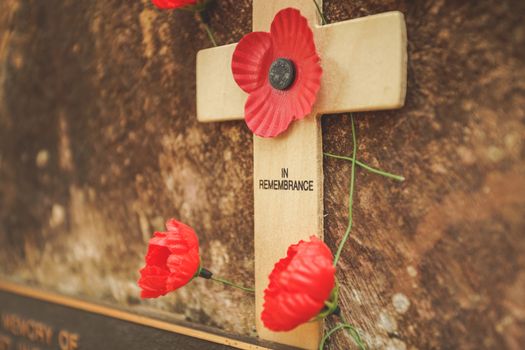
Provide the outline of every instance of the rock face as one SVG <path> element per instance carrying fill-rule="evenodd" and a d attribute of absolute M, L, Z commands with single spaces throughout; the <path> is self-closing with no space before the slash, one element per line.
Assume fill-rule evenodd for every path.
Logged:
<path fill-rule="evenodd" d="M 136 282 L 148 239 L 171 216 L 192 225 L 200 235 L 204 265 L 224 277 L 253 285 L 252 135 L 242 122 L 199 124 L 195 117 L 195 53 L 211 44 L 188 12 L 159 12 L 146 1 L 31 1 L 5 0 L 0 3 L 0 275 L 59 292 L 143 310 L 168 311 L 190 321 L 215 326 L 237 334 L 254 335 L 253 302 L 243 294 L 198 280 L 176 293 L 155 301 L 139 301 Z M 356 114 L 358 158 L 374 166 L 404 175 L 408 180 L 398 183 L 358 169 L 354 214 L 355 226 L 340 263 L 338 278 L 342 286 L 342 308 L 346 318 L 359 328 L 372 349 L 520 349 L 525 341 L 525 144 L 525 1 L 455 1 L 325 0 L 324 9 L 330 23 L 390 10 L 400 10 L 406 14 L 409 42 L 409 80 L 406 106 L 402 110 Z M 325 237 L 334 251 L 346 227 L 350 163 L 325 158 Z M 238 41 L 251 27 L 251 1 L 221 0 L 210 12 L 211 26 L 220 45 Z M 324 149 L 332 153 L 351 154 L 350 116 L 323 116 Z M 351 348 L 351 340 L 340 333 L 331 342 L 330 349 Z"/>

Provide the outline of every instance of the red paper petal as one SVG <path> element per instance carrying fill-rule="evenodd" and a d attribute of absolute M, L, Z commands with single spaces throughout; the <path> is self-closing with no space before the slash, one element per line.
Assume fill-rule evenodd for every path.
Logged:
<path fill-rule="evenodd" d="M 169 271 L 160 267 L 156 266 L 146 266 L 140 271 L 141 277 L 138 282 L 139 288 L 140 286 L 142 290 L 141 295 L 142 298 L 154 298 L 160 296 L 165 295 L 168 291 L 166 287 L 166 282 L 169 275 Z"/>
<path fill-rule="evenodd" d="M 178 255 L 172 254 L 168 259 L 167 265 L 171 273 L 167 281 L 167 290 L 175 290 L 183 286 L 189 282 L 195 275 L 199 268 L 200 262 L 197 248 L 188 251 L 186 255 Z"/>
<path fill-rule="evenodd" d="M 237 46 L 232 57 L 232 70 L 235 81 L 245 91 L 250 94 L 245 105 L 245 118 L 248 126 L 256 135 L 264 137 L 274 137 L 284 132 L 293 120 L 301 119 L 311 113 L 314 104 L 320 87 L 322 72 L 315 46 L 312 32 L 306 19 L 295 9 L 289 8 L 281 11 L 276 15 L 272 24 L 270 33 L 257 32 L 246 35 Z M 294 83 L 286 90 L 277 90 L 271 86 L 268 79 L 269 69 L 272 62 L 279 58 L 285 58 L 291 60 L 294 64 L 296 73 Z"/>
<path fill-rule="evenodd" d="M 320 312 L 324 305 L 324 303 L 319 303 L 318 301 L 311 298 L 306 294 L 284 294 L 285 293 L 277 295 L 277 296 L 264 303 L 264 308 L 267 312 L 263 312 L 261 318 L 265 326 L 272 331 L 288 331 L 292 330 L 298 326 L 309 321 Z"/>
<path fill-rule="evenodd" d="M 320 86 L 322 71 L 320 64 L 320 59 L 317 53 L 313 37 L 313 33 L 309 26 L 306 18 L 302 16 L 298 10 L 292 8 L 288 8 L 280 11 L 276 16 L 271 26 L 271 34 L 273 46 L 273 54 L 276 59 L 280 57 L 289 59 L 295 64 L 296 72 L 296 80 L 290 89 L 286 91 L 288 95 L 287 99 L 291 106 L 293 113 L 294 119 L 301 119 L 311 113 L 314 102 L 315 103 Z"/>
<path fill-rule="evenodd" d="M 190 227 L 181 222 L 174 219 L 171 219 L 166 222 L 166 229 L 171 233 L 167 237 L 167 244 L 171 251 L 173 251 L 176 249 L 175 245 L 180 244 L 180 241 L 184 242 L 188 249 L 195 247 L 199 247 L 198 238 L 194 230 Z"/>
<path fill-rule="evenodd" d="M 286 99 L 285 92 L 273 89 L 268 83 L 256 91 L 249 96 L 245 106 L 245 121 L 252 132 L 257 135 L 263 137 L 273 137 L 285 131 L 293 120 L 293 114 L 291 111 L 291 105 Z"/>
<path fill-rule="evenodd" d="M 144 298 L 152 298 L 164 295 L 168 292 L 172 291 L 188 283 L 193 278 L 197 271 L 200 263 L 198 239 L 192 228 L 178 221 L 171 219 L 166 224 L 168 232 L 156 232 L 150 240 L 147 254 L 145 259 L 146 265 L 141 271 L 141 277 L 138 283 L 142 290 L 141 296 Z"/>
<path fill-rule="evenodd" d="M 328 247 L 322 241 L 312 236 L 309 242 L 302 241 L 295 245 L 290 246 L 286 258 L 280 260 L 275 266 L 269 277 L 270 282 L 268 287 L 265 291 L 263 310 L 261 318 L 266 327 L 274 331 L 287 331 L 293 329 L 303 323 L 307 322 L 318 314 L 324 308 L 324 303 L 329 297 L 331 292 L 335 285 L 335 269 L 332 264 L 333 257 Z"/>
<path fill-rule="evenodd" d="M 148 251 L 145 260 L 147 265 L 153 265 L 161 267 L 166 267 L 166 263 L 168 258 L 170 254 L 170 250 L 162 244 L 159 245 L 160 242 L 156 243 L 151 243 L 156 239 L 152 238 L 148 247 Z"/>
<path fill-rule="evenodd" d="M 313 38 L 313 33 L 309 26 L 307 19 L 301 15 L 299 10 L 292 8 L 287 8 L 278 12 L 272 22 L 270 32 L 274 49 L 274 56 L 279 57 L 285 57 L 294 60 L 302 60 L 312 55 L 317 55 Z"/>
<path fill-rule="evenodd" d="M 182 7 L 189 5 L 194 5 L 196 4 L 196 0 L 152 0 L 153 4 L 160 9 L 174 9 Z"/>
<path fill-rule="evenodd" d="M 237 45 L 234 51 L 231 64 L 234 79 L 244 92 L 251 93 L 263 85 L 267 79 L 268 71 L 272 61 L 271 52 L 271 47 L 272 41 L 269 34 L 264 32 L 255 32 L 245 35 Z"/>

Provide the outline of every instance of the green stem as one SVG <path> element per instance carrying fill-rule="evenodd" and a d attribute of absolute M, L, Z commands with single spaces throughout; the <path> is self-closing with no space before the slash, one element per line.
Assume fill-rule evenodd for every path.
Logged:
<path fill-rule="evenodd" d="M 350 335 L 361 350 L 366 350 L 366 346 L 359 333 L 357 329 L 354 327 L 348 322 L 347 322 L 342 313 L 341 313 L 340 317 L 344 324 L 348 325 L 351 328 L 347 328 L 349 335 Z"/>
<path fill-rule="evenodd" d="M 337 155 L 329 153 L 324 153 L 325 156 L 334 158 L 339 159 L 346 160 L 354 162 L 361 167 L 373 173 L 380 175 L 399 181 L 403 181 L 406 180 L 404 176 L 392 174 L 382 170 L 374 168 L 354 158 L 350 157 Z"/>
<path fill-rule="evenodd" d="M 213 34 L 210 28 L 207 23 L 203 23 L 205 29 L 207 33 L 210 40 L 215 47 L 217 47 L 218 46 Z"/>
<path fill-rule="evenodd" d="M 345 244 L 349 237 L 352 228 L 353 222 L 353 199 L 355 180 L 355 168 L 356 162 L 352 162 L 351 174 L 350 185 L 349 202 L 348 215 L 348 225 L 345 233 L 342 240 L 339 245 L 334 260 L 333 265 L 336 266 L 338 262 L 343 248 Z M 355 128 L 353 114 L 350 114 L 351 119 L 351 123 L 353 144 L 353 148 L 352 159 L 357 159 L 357 144 Z"/>
<path fill-rule="evenodd" d="M 326 333 L 323 337 L 321 341 L 319 346 L 319 350 L 323 350 L 325 344 L 327 340 L 332 334 L 341 329 L 347 329 L 349 334 L 353 339 L 354 341 L 358 346 L 360 350 L 366 350 L 366 346 L 362 340 L 359 334 L 359 333 L 355 327 L 347 323 L 339 323 L 338 325 Z"/>
<path fill-rule="evenodd" d="M 321 18 L 322 24 L 324 25 L 328 23 L 328 22 L 325 17 L 322 10 L 316 0 L 313 0 L 314 3 Z"/>
<path fill-rule="evenodd" d="M 212 276 L 210 279 L 214 281 L 216 281 L 222 283 L 222 284 L 237 288 L 244 291 L 253 293 L 256 291 L 252 288 L 244 287 L 236 284 L 230 281 L 217 277 Z"/>
<path fill-rule="evenodd" d="M 325 300 L 325 308 L 314 318 L 317 320 L 323 319 L 334 313 L 338 307 L 339 293 L 339 283 L 336 278 L 335 285 L 335 286 L 331 293 L 329 300 Z"/>
<path fill-rule="evenodd" d="M 207 14 L 203 14 L 211 0 L 206 0 L 195 4 L 196 5 L 190 5 L 180 8 L 180 10 L 196 13 L 200 21 L 203 25 L 208 36 L 213 45 L 216 47 L 218 46 L 212 31 L 211 30 L 207 22 L 204 17 Z"/>

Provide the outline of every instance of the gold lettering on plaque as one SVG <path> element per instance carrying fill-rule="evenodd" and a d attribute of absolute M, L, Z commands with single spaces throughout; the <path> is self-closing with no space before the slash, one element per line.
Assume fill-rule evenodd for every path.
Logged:
<path fill-rule="evenodd" d="M 58 335 L 58 340 L 59 346 L 61 350 L 73 350 L 78 349 L 78 346 L 79 336 L 77 333 L 73 333 L 69 332 L 66 330 L 60 330 L 59 334 Z"/>
<path fill-rule="evenodd" d="M 23 337 L 34 342 L 39 342 L 50 346 L 52 344 L 53 328 L 47 324 L 30 319 L 26 319 L 14 314 L 2 314 L 2 325 L 5 330 L 15 336 Z"/>

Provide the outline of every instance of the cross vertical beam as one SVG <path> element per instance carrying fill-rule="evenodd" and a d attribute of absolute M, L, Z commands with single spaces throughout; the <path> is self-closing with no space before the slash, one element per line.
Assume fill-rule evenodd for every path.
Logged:
<path fill-rule="evenodd" d="M 289 129 L 278 137 L 269 139 L 254 136 L 253 146 L 254 156 L 254 197 L 255 213 L 254 230 L 255 264 L 256 316 L 262 313 L 264 290 L 268 284 L 268 277 L 275 263 L 286 255 L 287 248 L 301 240 L 306 240 L 313 235 L 323 239 L 323 185 L 322 162 L 322 132 L 316 112 L 299 122 L 292 123 Z M 287 7 L 294 7 L 301 10 L 301 14 L 307 18 L 312 28 L 318 24 L 316 10 L 311 1 L 299 0 L 272 1 L 264 0 L 253 0 L 253 31 L 269 31 L 271 23 L 276 13 Z M 261 319 L 257 316 L 256 321 L 257 332 L 261 338 L 308 349 L 316 349 L 320 341 L 323 322 L 319 321 L 307 323 L 289 332 L 272 332 L 263 326 Z M 261 180 L 281 179 L 282 168 L 288 169 L 289 180 L 308 181 L 310 185 L 307 191 L 277 190 L 266 190 L 259 185 Z M 312 6 L 305 6 L 305 2 L 311 3 Z"/>
<path fill-rule="evenodd" d="M 322 163 L 322 135 L 319 118 L 312 114 L 300 123 L 293 123 L 285 134 L 275 139 L 266 139 L 254 136 L 254 195 L 255 215 L 254 230 L 255 264 L 256 316 L 260 315 L 262 311 L 264 291 L 268 284 L 268 277 L 275 263 L 286 255 L 287 248 L 301 240 L 306 240 L 312 235 L 323 239 L 323 186 Z M 316 349 L 320 340 L 322 326 L 322 322 L 311 322 L 301 326 L 290 332 L 273 332 L 263 327 L 260 317 L 256 318 L 257 333 L 265 339 L 309 349 Z M 293 180 L 303 181 L 308 190 L 266 190 L 260 183 L 266 179 Z M 288 178 L 283 178 L 280 169 L 288 169 Z"/>

